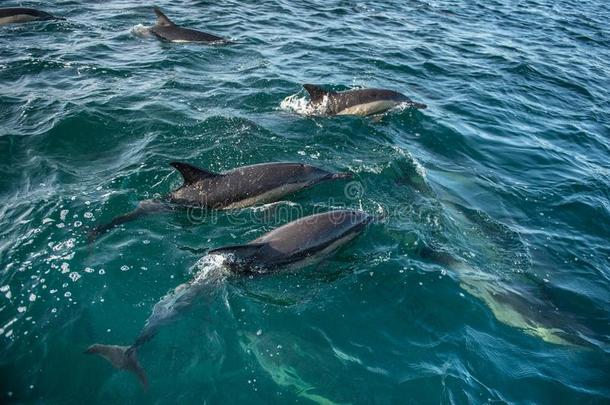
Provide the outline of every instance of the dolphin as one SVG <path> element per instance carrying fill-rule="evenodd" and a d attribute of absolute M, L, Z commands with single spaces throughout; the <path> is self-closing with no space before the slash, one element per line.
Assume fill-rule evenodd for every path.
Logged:
<path fill-rule="evenodd" d="M 0 8 L 0 25 L 15 23 L 21 23 L 33 21 L 44 20 L 65 20 L 65 18 L 55 16 L 45 12 L 39 10 L 28 8 Z"/>
<path fill-rule="evenodd" d="M 391 90 L 371 88 L 350 90 L 339 92 L 327 91 L 313 84 L 304 84 L 303 86 L 310 96 L 310 106 L 321 110 L 320 112 L 326 115 L 350 115 L 367 116 L 383 112 L 402 104 L 411 107 L 421 109 L 428 108 L 425 104 L 415 102 L 406 96 L 398 92 Z"/>
<path fill-rule="evenodd" d="M 154 7 L 154 11 L 157 16 L 156 23 L 150 30 L 154 35 L 163 40 L 171 42 L 182 43 L 188 42 L 211 43 L 230 42 L 222 38 L 208 33 L 206 33 L 191 29 L 183 28 L 173 23 L 158 7 Z"/>
<path fill-rule="evenodd" d="M 276 201 L 286 195 L 291 194 L 314 185 L 323 181 L 352 178 L 352 173 L 333 173 L 307 164 L 284 162 L 266 163 L 240 167 L 223 173 L 214 173 L 183 162 L 173 162 L 169 164 L 177 169 L 182 175 L 184 180 L 182 186 L 166 195 L 159 200 L 147 200 L 141 201 L 135 210 L 127 214 L 116 217 L 108 223 L 100 225 L 93 229 L 89 236 L 91 240 L 114 227 L 150 213 L 170 210 L 180 207 L 187 207 L 216 210 L 238 209 L 258 204 Z"/>
<path fill-rule="evenodd" d="M 227 246 L 211 250 L 209 254 L 230 254 L 234 259 L 228 262 L 233 271 L 252 273 L 267 273 L 273 271 L 280 267 L 289 266 L 293 268 L 300 268 L 322 259 L 357 236 L 375 218 L 361 211 L 343 210 L 337 210 L 301 218 L 280 227 L 246 244 Z"/>
<path fill-rule="evenodd" d="M 328 350 L 328 347 L 321 347 L 308 340 L 301 339 L 291 333 L 266 333 L 261 336 L 246 332 L 238 334 L 243 338 L 238 341 L 246 353 L 252 354 L 260 366 L 271 378 L 276 384 L 289 390 L 299 397 L 320 405 L 336 405 L 340 403 L 322 395 L 322 388 L 315 384 L 323 385 L 324 379 L 329 375 L 336 375 L 347 372 L 346 367 L 338 367 L 336 349 Z"/>
<path fill-rule="evenodd" d="M 286 266 L 298 264 L 302 266 L 311 263 L 314 258 L 319 260 L 331 254 L 359 235 L 375 218 L 361 211 L 345 210 L 337 210 L 301 218 L 275 229 L 244 245 L 227 246 L 211 250 L 200 261 L 199 270 L 191 280 L 178 286 L 154 305 L 152 312 L 135 341 L 129 346 L 93 344 L 84 352 L 88 354 L 97 354 L 109 361 L 115 368 L 135 373 L 145 390 L 148 386 L 146 375 L 136 356 L 137 349 L 154 337 L 162 326 L 169 324 L 188 309 L 203 296 L 210 297 L 230 275 L 266 274 Z"/>
<path fill-rule="evenodd" d="M 486 273 L 471 266 L 467 263 L 453 257 L 445 252 L 433 250 L 426 246 L 419 248 L 419 255 L 425 259 L 430 259 L 442 265 L 455 272 L 459 279 L 460 287 L 473 296 L 484 302 L 498 321 L 512 327 L 519 329 L 528 334 L 539 338 L 546 342 L 559 345 L 569 346 L 592 347 L 592 341 L 589 337 L 594 333 L 572 315 L 567 313 L 561 313 L 550 289 L 545 285 L 533 278 L 525 276 L 518 280 L 504 280 L 495 275 Z"/>

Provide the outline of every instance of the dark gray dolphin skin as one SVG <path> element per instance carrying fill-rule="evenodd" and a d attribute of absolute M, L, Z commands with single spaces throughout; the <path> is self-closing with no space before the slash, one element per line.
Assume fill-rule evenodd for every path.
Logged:
<path fill-rule="evenodd" d="M 302 266 L 329 255 L 359 235 L 375 218 L 361 211 L 337 210 L 298 219 L 278 228 L 244 245 L 229 246 L 211 250 L 208 255 L 230 254 L 232 260 L 225 262 L 231 271 L 227 273 L 220 267 L 200 271 L 188 282 L 180 285 L 155 304 L 151 313 L 140 333 L 131 346 L 125 346 L 94 344 L 85 351 L 86 354 L 97 354 L 109 361 L 115 368 L 132 372 L 136 375 L 146 390 L 148 386 L 146 375 L 136 356 L 137 349 L 156 335 L 160 327 L 172 322 L 202 298 L 210 296 L 227 276 L 245 274 L 263 274 L 278 270 L 283 266 Z"/>
<path fill-rule="evenodd" d="M 277 201 L 283 197 L 314 185 L 323 181 L 352 178 L 352 173 L 334 173 L 306 164 L 283 162 L 266 163 L 240 167 L 223 173 L 214 173 L 183 162 L 173 162 L 169 164 L 177 169 L 183 176 L 184 182 L 182 186 L 166 195 L 160 200 L 143 200 L 134 211 L 117 217 L 108 223 L 96 227 L 89 233 L 90 242 L 104 232 L 116 226 L 138 218 L 144 215 L 151 213 L 171 210 L 182 207 L 189 207 L 216 210 L 237 209 L 259 204 Z"/>
<path fill-rule="evenodd" d="M 171 42 L 188 42 L 213 43 L 230 42 L 220 37 L 196 30 L 179 27 L 163 14 L 159 8 L 155 7 L 154 10 L 157 16 L 156 23 L 150 30 L 154 35 L 163 40 Z"/>
<path fill-rule="evenodd" d="M 289 265 L 294 268 L 302 267 L 324 258 L 356 237 L 375 218 L 361 211 L 345 210 L 335 210 L 302 218 L 280 227 L 246 244 L 222 247 L 209 251 L 210 254 L 229 253 L 234 258 L 228 263 L 232 270 L 247 273 L 265 273 L 274 271 L 278 268 Z"/>
<path fill-rule="evenodd" d="M 64 20 L 64 18 L 51 15 L 51 14 L 39 10 L 28 8 L 0 8 L 0 25 L 15 23 L 21 23 L 33 21 L 44 20 Z"/>
<path fill-rule="evenodd" d="M 413 108 L 424 109 L 428 107 L 424 104 L 415 102 L 406 96 L 398 92 L 392 90 L 369 88 L 371 89 L 363 89 L 349 90 L 340 92 L 326 91 L 318 86 L 310 84 L 304 84 L 303 86 L 310 96 L 312 106 L 317 107 L 319 106 L 324 108 L 323 114 L 328 115 L 354 115 L 365 116 L 384 112 L 401 104 L 405 104 Z"/>

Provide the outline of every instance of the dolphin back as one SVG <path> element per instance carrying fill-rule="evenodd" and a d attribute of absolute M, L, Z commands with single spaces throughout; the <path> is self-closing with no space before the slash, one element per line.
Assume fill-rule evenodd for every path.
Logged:
<path fill-rule="evenodd" d="M 31 18 L 24 20 L 20 20 L 8 21 L 11 22 L 23 22 L 35 20 L 66 20 L 62 17 L 58 17 L 43 11 L 35 9 L 29 8 L 0 8 L 0 19 L 10 19 L 11 17 L 26 16 L 30 16 Z"/>
<path fill-rule="evenodd" d="M 263 262 L 265 250 L 269 247 L 264 243 L 247 243 L 249 244 L 225 246 L 208 251 L 208 254 L 212 254 L 233 255 L 232 260 L 228 264 L 231 270 L 239 272 L 246 272 L 250 273 L 252 269 L 252 264 L 256 262 L 262 264 Z"/>
<path fill-rule="evenodd" d="M 155 24 L 150 31 L 160 39 L 172 42 L 190 42 L 213 43 L 230 43 L 230 41 L 225 40 L 221 37 L 200 31 L 181 27 L 176 24 L 171 20 L 157 7 L 155 7 L 154 11 L 157 17 Z"/>

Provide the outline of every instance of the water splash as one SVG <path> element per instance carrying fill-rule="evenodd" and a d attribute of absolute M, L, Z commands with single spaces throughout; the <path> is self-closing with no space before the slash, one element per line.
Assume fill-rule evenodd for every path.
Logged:
<path fill-rule="evenodd" d="M 280 109 L 285 111 L 297 113 L 297 114 L 307 116 L 328 116 L 329 98 L 325 95 L 320 103 L 312 104 L 308 98 L 304 96 L 301 96 L 301 92 L 287 97 L 280 103 Z"/>
<path fill-rule="evenodd" d="M 206 255 L 199 259 L 197 263 L 193 267 L 194 277 L 190 284 L 201 283 L 220 283 L 224 281 L 229 274 L 229 270 L 225 264 L 229 258 L 225 255 L 221 254 L 209 254 L 211 255 Z"/>
<path fill-rule="evenodd" d="M 147 26 L 146 26 L 142 24 L 138 24 L 134 26 L 130 30 L 133 35 L 143 38 L 144 38 L 152 36 L 151 28 L 153 27 Z"/>

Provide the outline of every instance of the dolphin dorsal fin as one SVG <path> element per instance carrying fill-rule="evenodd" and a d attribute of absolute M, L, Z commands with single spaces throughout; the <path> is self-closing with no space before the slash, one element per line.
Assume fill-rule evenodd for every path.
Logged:
<path fill-rule="evenodd" d="M 163 26 L 175 26 L 175 25 L 158 7 L 154 7 L 154 11 L 157 16 L 156 25 Z"/>
<path fill-rule="evenodd" d="M 184 179 L 184 184 L 192 184 L 197 182 L 203 179 L 219 176 L 220 175 L 194 166 L 186 163 L 178 162 L 171 162 L 170 165 L 177 169 L 180 172 Z"/>
<path fill-rule="evenodd" d="M 310 84 L 304 84 L 303 86 L 308 93 L 309 93 L 311 100 L 312 101 L 316 102 L 322 100 L 323 97 L 329 93 L 318 86 Z"/>

